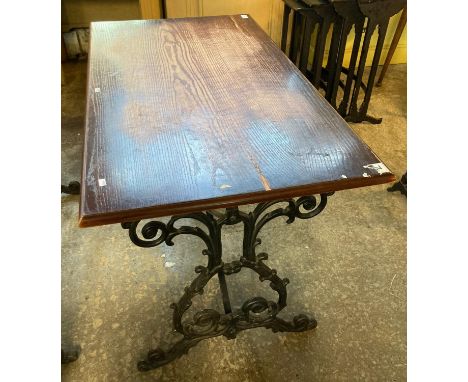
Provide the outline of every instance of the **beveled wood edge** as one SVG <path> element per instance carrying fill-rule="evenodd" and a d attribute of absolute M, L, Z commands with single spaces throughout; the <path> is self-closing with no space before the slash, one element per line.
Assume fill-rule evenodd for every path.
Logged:
<path fill-rule="evenodd" d="M 87 133 L 89 125 L 88 124 L 88 116 L 87 114 L 89 109 L 90 103 L 89 85 L 91 68 L 90 61 L 92 45 L 92 35 L 91 31 L 92 27 L 92 23 L 90 23 L 89 28 L 88 51 L 88 55 L 86 75 L 86 86 L 85 95 L 86 99 L 85 110 L 85 118 L 82 130 L 83 141 L 82 152 L 82 161 L 80 190 L 79 209 L 79 226 L 81 227 L 82 214 L 83 202 L 83 195 L 85 195 L 86 188 L 86 184 L 85 182 L 86 178 L 87 152 Z"/>
<path fill-rule="evenodd" d="M 387 173 L 370 177 L 342 179 L 314 185 L 301 186 L 281 189 L 236 195 L 176 204 L 161 206 L 148 207 L 125 211 L 91 215 L 83 215 L 80 204 L 79 221 L 79 227 L 83 228 L 102 225 L 136 221 L 137 220 L 179 215 L 221 208 L 225 208 L 268 201 L 285 199 L 331 192 L 376 185 L 388 183 L 396 181 L 395 175 L 391 173 Z"/>

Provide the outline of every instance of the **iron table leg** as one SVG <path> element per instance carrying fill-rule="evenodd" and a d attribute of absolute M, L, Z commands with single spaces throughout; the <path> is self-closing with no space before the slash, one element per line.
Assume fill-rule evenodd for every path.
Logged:
<path fill-rule="evenodd" d="M 402 34 L 407 22 L 407 7 L 405 6 L 402 13 L 398 24 L 391 42 L 391 44 L 388 52 L 383 66 L 380 73 L 379 78 L 376 84 L 377 87 L 381 87 L 383 79 L 397 47 Z"/>
<path fill-rule="evenodd" d="M 300 198 L 261 203 L 250 213 L 242 212 L 237 208 L 228 208 L 223 215 L 215 214 L 209 211 L 172 217 L 167 224 L 159 221 L 151 221 L 143 225 L 140 238 L 138 226 L 140 221 L 122 224 L 123 229 L 128 229 L 131 242 L 142 247 L 154 247 L 164 242 L 168 245 L 173 245 L 173 239 L 179 235 L 193 235 L 201 238 L 207 247 L 202 253 L 208 257 L 207 267 L 200 265 L 194 268 L 198 275 L 185 290 L 178 302 L 170 305 L 173 310 L 173 329 L 184 337 L 164 350 L 161 346 L 149 352 L 146 359 L 138 363 L 138 370 L 146 371 L 160 367 L 180 357 L 202 340 L 220 336 L 232 339 L 240 332 L 251 328 L 264 327 L 275 332 L 300 332 L 313 329 L 317 326 L 316 320 L 303 314 L 296 315 L 291 322 L 284 320 L 277 315 L 286 305 L 287 295 L 286 286 L 290 280 L 278 276 L 277 271 L 264 264 L 268 257 L 266 253 L 256 253 L 256 248 L 262 243 L 257 236 L 264 225 L 273 219 L 283 216 L 288 218 L 286 223 L 290 224 L 296 219 L 307 219 L 318 215 L 326 206 L 329 194 L 320 194 L 320 201 L 314 196 L 305 196 Z M 260 296 L 255 296 L 245 301 L 239 309 L 232 309 L 225 277 L 240 272 L 245 267 L 257 273 L 261 282 L 268 281 L 270 286 L 278 295 L 278 301 L 270 301 Z M 204 309 L 195 313 L 192 321 L 182 323 L 182 318 L 192 304 L 192 299 L 203 292 L 205 286 L 214 275 L 218 275 L 223 299 L 224 314 L 212 309 Z M 225 225 L 234 225 L 240 223 L 244 226 L 243 253 L 239 259 L 228 263 L 222 261 L 221 229 Z M 176 227 L 176 223 L 182 219 L 193 219 L 204 225 L 206 230 L 197 227 L 185 226 Z M 279 203 L 284 203 L 287 207 L 270 208 Z"/>

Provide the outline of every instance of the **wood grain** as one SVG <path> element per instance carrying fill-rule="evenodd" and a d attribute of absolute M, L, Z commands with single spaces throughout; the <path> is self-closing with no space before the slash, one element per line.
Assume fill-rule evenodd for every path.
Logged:
<path fill-rule="evenodd" d="M 395 181 L 392 173 L 382 174 L 362 166 L 381 162 L 309 83 L 273 42 L 250 17 L 229 16 L 183 19 L 92 23 L 89 60 L 87 108 L 80 213 L 80 227 L 162 216 L 364 186 Z"/>

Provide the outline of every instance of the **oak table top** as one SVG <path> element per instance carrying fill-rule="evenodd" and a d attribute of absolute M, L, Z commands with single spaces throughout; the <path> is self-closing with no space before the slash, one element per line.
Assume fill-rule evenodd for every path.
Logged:
<path fill-rule="evenodd" d="M 96 22 L 91 24 L 84 151 L 79 225 L 84 227 L 179 214 L 393 182 L 395 177 L 318 92 L 249 15 L 236 15 L 179 19 Z"/>

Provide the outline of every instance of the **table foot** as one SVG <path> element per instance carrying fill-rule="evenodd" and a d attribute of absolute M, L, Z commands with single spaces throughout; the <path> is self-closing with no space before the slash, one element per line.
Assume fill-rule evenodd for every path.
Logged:
<path fill-rule="evenodd" d="M 76 361 L 79 357 L 81 351 L 81 347 L 78 345 L 74 346 L 71 346 L 66 348 L 62 347 L 61 350 L 61 364 L 65 364 L 70 363 Z"/>
<path fill-rule="evenodd" d="M 391 187 L 387 188 L 388 193 L 389 192 L 393 192 L 398 191 L 402 194 L 406 196 L 407 196 L 407 174 L 405 171 L 405 173 L 400 180 L 392 185 Z"/>
<path fill-rule="evenodd" d="M 244 330 L 260 327 L 264 327 L 270 329 L 274 332 L 300 332 L 316 328 L 317 322 L 314 318 L 310 318 L 304 314 L 300 314 L 294 317 L 292 321 L 287 321 L 277 317 L 278 309 L 278 305 L 272 301 L 268 301 L 262 297 L 255 297 L 245 302 L 240 310 L 229 314 L 223 314 L 211 309 L 207 309 L 197 312 L 194 316 L 192 321 L 184 325 L 185 336 L 173 345 L 166 351 L 159 347 L 148 352 L 146 360 L 140 361 L 137 366 L 139 371 L 148 371 L 162 366 L 188 353 L 189 349 L 193 347 L 203 340 L 223 335 L 228 339 L 236 338 L 237 334 Z"/>
<path fill-rule="evenodd" d="M 77 181 L 71 181 L 73 182 L 69 182 L 68 186 L 61 185 L 61 193 L 76 195 L 79 195 L 80 193 L 80 183 Z"/>
<path fill-rule="evenodd" d="M 268 259 L 268 255 L 264 252 L 257 254 L 256 249 L 262 242 L 257 236 L 265 224 L 278 217 L 287 217 L 286 223 L 290 225 L 296 218 L 307 219 L 317 215 L 326 207 L 327 199 L 332 193 L 320 194 L 320 202 L 313 196 L 305 196 L 300 198 L 261 203 L 250 213 L 241 212 L 238 208 L 229 208 L 221 215 L 208 212 L 190 214 L 172 217 L 167 224 L 159 221 L 151 221 L 143 225 L 140 232 L 138 228 L 139 221 L 121 224 L 124 229 L 128 229 L 131 241 L 140 247 L 154 247 L 164 242 L 168 245 L 174 245 L 173 240 L 176 236 L 186 234 L 197 236 L 205 243 L 207 248 L 202 252 L 208 259 L 207 266 L 198 265 L 195 269 L 197 276 L 185 290 L 178 302 L 170 305 L 173 310 L 173 330 L 184 337 L 165 350 L 162 346 L 148 352 L 146 360 L 138 362 L 139 371 L 147 371 L 164 365 L 184 355 L 201 340 L 221 336 L 232 339 L 241 331 L 253 328 L 264 327 L 275 332 L 298 332 L 313 329 L 317 326 L 316 320 L 303 314 L 296 315 L 290 322 L 276 316 L 286 305 L 287 295 L 286 286 L 290 281 L 286 278 L 282 279 L 277 275 L 277 271 L 267 266 L 264 261 Z M 269 285 L 278 295 L 277 301 L 269 301 L 259 296 L 249 299 L 238 309 L 232 309 L 225 277 L 240 272 L 244 267 L 258 273 L 260 282 L 269 281 Z M 224 314 L 212 309 L 204 309 L 194 314 L 191 322 L 183 322 L 182 318 L 192 304 L 192 299 L 199 295 L 203 294 L 204 288 L 214 275 L 218 276 L 224 309 Z M 242 223 L 244 227 L 243 254 L 239 259 L 228 263 L 222 261 L 221 229 L 225 225 L 232 225 Z M 193 219 L 204 225 L 207 230 L 197 227 L 183 226 L 177 227 L 177 222 L 182 219 Z M 286 206 L 270 210 L 270 208 L 281 202 Z"/>

